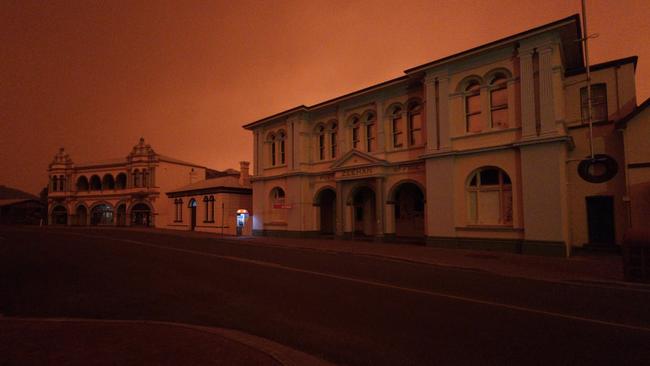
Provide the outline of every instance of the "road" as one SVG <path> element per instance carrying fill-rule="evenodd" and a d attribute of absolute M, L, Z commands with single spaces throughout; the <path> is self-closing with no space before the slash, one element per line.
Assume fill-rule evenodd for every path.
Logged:
<path fill-rule="evenodd" d="M 235 243 L 212 238 L 186 238 L 157 231 L 146 232 L 111 229 L 68 229 L 0 227 L 0 312 L 6 316 L 157 320 L 231 328 L 269 339 L 338 364 L 361 365 L 554 364 L 650 364 L 650 291 L 549 282 L 499 276 L 484 272 L 415 264 L 369 257 Z"/>

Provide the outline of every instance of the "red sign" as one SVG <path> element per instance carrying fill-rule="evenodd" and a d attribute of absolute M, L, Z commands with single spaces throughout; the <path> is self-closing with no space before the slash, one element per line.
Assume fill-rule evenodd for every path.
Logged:
<path fill-rule="evenodd" d="M 289 204 L 279 203 L 275 203 L 274 205 L 273 203 L 273 208 L 276 209 L 290 209 L 293 207 Z"/>

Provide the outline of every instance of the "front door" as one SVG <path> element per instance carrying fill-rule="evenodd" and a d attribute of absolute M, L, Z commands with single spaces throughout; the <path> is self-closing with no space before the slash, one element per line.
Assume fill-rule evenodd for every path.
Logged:
<path fill-rule="evenodd" d="M 614 206 L 612 196 L 592 196 L 590 197 L 586 197 L 587 215 L 589 236 L 589 244 L 602 245 L 615 245 Z"/>
<path fill-rule="evenodd" d="M 193 206 L 190 208 L 191 212 L 191 229 L 192 231 L 195 230 L 196 224 L 196 206 Z"/>

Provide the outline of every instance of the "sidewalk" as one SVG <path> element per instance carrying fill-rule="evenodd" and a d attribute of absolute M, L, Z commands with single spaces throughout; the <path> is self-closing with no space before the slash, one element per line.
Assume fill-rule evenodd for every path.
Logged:
<path fill-rule="evenodd" d="M 164 322 L 75 319 L 43 319 L 9 318 L 0 316 L 0 364 L 5 365 L 215 365 L 259 365 L 263 366 L 298 365 L 325 366 L 329 364 L 316 358 L 270 341 L 237 331 Z"/>

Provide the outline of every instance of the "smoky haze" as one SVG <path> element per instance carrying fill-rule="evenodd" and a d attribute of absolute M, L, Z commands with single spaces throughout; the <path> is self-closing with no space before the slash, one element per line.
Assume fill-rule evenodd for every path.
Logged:
<path fill-rule="evenodd" d="M 65 147 L 75 163 L 126 156 L 142 135 L 157 152 L 217 169 L 238 168 L 238 161 L 252 159 L 252 137 L 241 125 L 301 104 L 312 104 L 402 75 L 403 70 L 580 12 L 580 1 L 515 1 L 233 1 L 213 2 L 195 1 L 138 1 L 78 2 L 4 1 L 0 7 L 0 129 L 0 183 L 36 193 L 47 184 L 47 166 L 60 146 Z M 650 8 L 646 1 L 602 1 L 588 1 L 589 31 L 601 35 L 590 43 L 592 64 L 638 54 L 637 101 L 644 101 L 650 94 L 650 54 L 648 43 Z"/>

